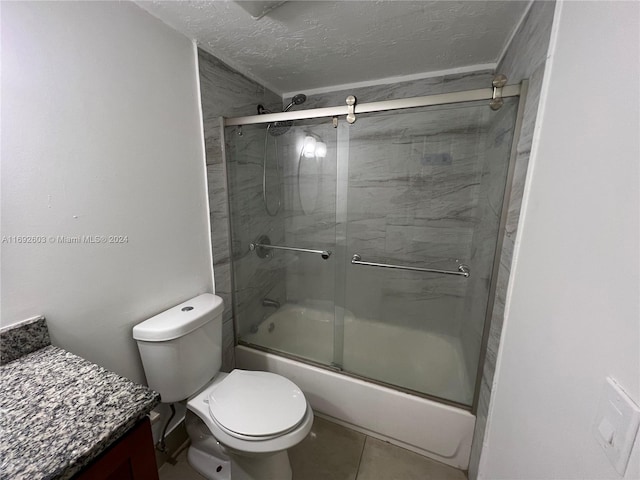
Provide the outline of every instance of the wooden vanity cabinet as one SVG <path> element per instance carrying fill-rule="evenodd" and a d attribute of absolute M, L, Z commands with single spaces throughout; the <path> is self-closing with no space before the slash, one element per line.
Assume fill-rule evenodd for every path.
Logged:
<path fill-rule="evenodd" d="M 75 480 L 159 480 L 151 427 L 149 419 L 146 417 L 130 430 L 104 452 L 91 464 L 73 478 Z"/>

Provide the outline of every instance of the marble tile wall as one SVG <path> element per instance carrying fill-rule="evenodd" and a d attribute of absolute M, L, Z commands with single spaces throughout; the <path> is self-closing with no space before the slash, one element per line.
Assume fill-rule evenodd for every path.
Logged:
<path fill-rule="evenodd" d="M 510 200 L 508 206 L 507 219 L 500 256 L 495 301 L 491 319 L 488 342 L 481 383 L 479 400 L 476 415 L 477 419 L 472 448 L 469 469 L 469 480 L 477 479 L 478 467 L 482 450 L 497 354 L 503 324 L 505 303 L 515 239 L 517 231 L 522 199 L 538 106 L 555 7 L 555 2 L 536 1 L 532 5 L 524 21 L 513 39 L 497 69 L 509 77 L 509 84 L 528 78 L 529 82 L 522 127 L 518 144 L 514 175 L 512 182 Z"/>
<path fill-rule="evenodd" d="M 477 223 L 477 202 L 482 172 L 484 135 L 485 107 L 433 109 L 364 117 L 350 128 L 349 174 L 347 240 L 349 249 L 370 261 L 449 270 L 455 270 L 458 262 L 469 262 L 472 236 Z M 347 308 L 360 317 L 453 336 L 459 332 L 461 308 L 467 286 L 466 278 L 349 265 L 347 269 Z"/>
<path fill-rule="evenodd" d="M 223 328 L 224 355 L 223 368 L 227 370 L 233 367 L 233 355 L 234 331 L 232 297 L 231 250 L 229 224 L 229 205 L 222 151 L 219 116 L 231 117 L 256 113 L 257 104 L 261 103 L 268 107 L 278 107 L 282 101 L 280 97 L 234 70 L 209 53 L 199 49 L 198 54 L 203 121 L 207 170 L 215 284 L 216 293 L 224 299 L 225 304 Z M 237 220 L 240 224 L 247 219 L 241 216 Z M 242 192 L 252 191 L 248 184 Z M 249 163 L 246 167 L 250 168 L 254 165 Z M 254 141 L 254 147 L 258 148 Z"/>
<path fill-rule="evenodd" d="M 489 87 L 493 78 L 493 70 L 479 70 L 473 72 L 450 74 L 422 79 L 386 84 L 340 90 L 325 93 L 309 95 L 306 102 L 300 107 L 305 109 L 344 105 L 346 97 L 350 95 L 356 96 L 358 103 L 363 103 L 445 93 Z M 291 99 L 285 98 L 282 105 L 287 105 Z"/>

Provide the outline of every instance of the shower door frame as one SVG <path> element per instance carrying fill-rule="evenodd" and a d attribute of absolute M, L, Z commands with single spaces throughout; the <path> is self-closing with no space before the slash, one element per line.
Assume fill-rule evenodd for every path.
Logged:
<path fill-rule="evenodd" d="M 520 97 L 523 83 L 505 86 L 500 89 L 492 88 L 477 89 L 415 97 L 359 104 L 341 106 L 319 108 L 230 118 L 221 117 L 222 127 L 247 125 L 319 118 L 346 116 L 352 113 L 356 115 L 364 113 L 381 112 L 395 110 L 452 104 L 494 99 L 499 98 Z M 346 120 L 350 123 L 357 121 L 357 117 L 352 121 Z M 502 90 L 498 94 L 495 90 Z"/>
<path fill-rule="evenodd" d="M 301 362 L 347 376 L 465 410 L 475 415 L 477 411 L 483 370 L 485 361 L 492 317 L 494 308 L 499 266 L 512 188 L 518 144 L 524 115 L 525 101 L 528 88 L 528 80 L 524 79 L 521 83 L 502 87 L 499 96 L 503 98 L 519 97 L 514 127 L 514 133 L 507 168 L 506 180 L 492 269 L 479 356 L 474 388 L 472 405 L 468 405 L 427 393 L 417 391 L 349 372 L 330 364 L 329 365 L 263 346 L 240 342 L 234 332 L 235 345 L 241 344 L 251 348 Z M 379 112 L 489 100 L 496 98 L 496 88 L 485 88 L 401 99 L 367 103 L 353 106 L 338 106 L 228 118 L 219 116 L 223 167 L 227 196 L 230 190 L 227 162 L 225 127 L 262 124 L 285 121 L 337 117 L 343 115 Z M 229 204 L 228 218 L 228 235 L 229 251 L 232 252 L 232 212 Z M 233 264 L 230 273 L 232 290 L 230 295 L 235 298 L 235 275 Z M 234 329 L 237 332 L 237 319 L 235 301 L 232 301 Z"/>

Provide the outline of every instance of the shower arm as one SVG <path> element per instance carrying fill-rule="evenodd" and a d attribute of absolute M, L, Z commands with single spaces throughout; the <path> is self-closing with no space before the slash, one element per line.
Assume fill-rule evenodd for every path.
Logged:
<path fill-rule="evenodd" d="M 470 275 L 470 269 L 468 265 L 464 264 L 459 264 L 457 271 L 424 268 L 400 265 L 388 264 L 362 261 L 360 255 L 356 253 L 352 256 L 351 263 L 355 265 L 360 265 L 377 267 L 412 271 L 434 273 L 450 275 L 463 276 L 467 279 Z"/>

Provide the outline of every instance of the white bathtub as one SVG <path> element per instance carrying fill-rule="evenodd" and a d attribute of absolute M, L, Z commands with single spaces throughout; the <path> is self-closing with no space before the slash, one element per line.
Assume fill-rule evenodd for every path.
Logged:
<path fill-rule="evenodd" d="M 289 378 L 301 387 L 316 412 L 348 426 L 458 468 L 467 470 L 475 417 L 470 412 L 386 387 L 245 346 L 236 346 L 236 368 L 271 371 Z M 455 338 L 407 329 L 356 318 L 347 312 L 344 319 L 344 367 L 366 377 L 369 371 L 383 381 L 460 400 L 470 398 L 471 392 L 466 374 L 459 344 Z M 310 305 L 286 304 L 259 326 L 258 332 L 244 336 L 243 340 L 266 347 L 313 359 L 322 363 L 331 363 L 333 347 L 333 314 L 320 306 Z M 407 362 L 406 355 L 418 356 L 413 362 Z"/>

